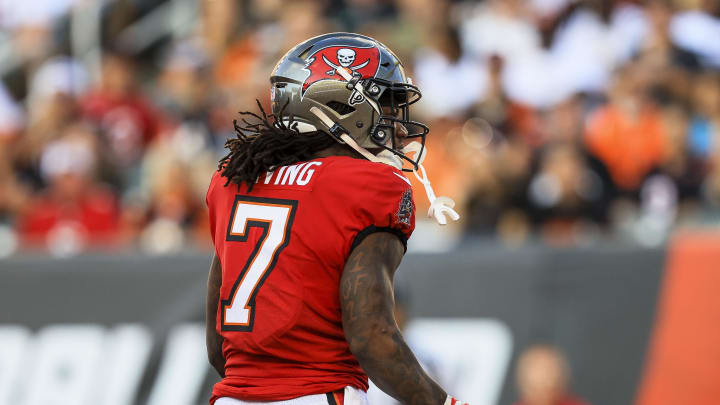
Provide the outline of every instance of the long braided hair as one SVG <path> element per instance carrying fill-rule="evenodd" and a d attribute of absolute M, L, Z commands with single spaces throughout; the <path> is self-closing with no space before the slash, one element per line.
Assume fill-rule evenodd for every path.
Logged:
<path fill-rule="evenodd" d="M 332 137 L 320 131 L 300 134 L 297 128 L 297 124 L 291 115 L 286 123 L 273 114 L 267 115 L 257 99 L 260 115 L 248 111 L 240 112 L 242 122 L 233 121 L 234 128 L 237 136 L 226 141 L 225 146 L 229 151 L 227 155 L 220 160 L 218 168 L 222 176 L 227 178 L 225 186 L 232 182 L 240 186 L 245 181 L 249 193 L 261 174 L 279 167 L 311 159 L 318 152 L 337 144 Z M 278 115 L 283 116 L 284 106 Z M 251 123 L 246 118 L 256 121 Z"/>

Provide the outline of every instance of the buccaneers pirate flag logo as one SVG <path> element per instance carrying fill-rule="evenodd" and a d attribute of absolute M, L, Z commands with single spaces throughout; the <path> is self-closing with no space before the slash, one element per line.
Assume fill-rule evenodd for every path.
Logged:
<path fill-rule="evenodd" d="M 303 95 L 308 87 L 314 83 L 323 80 L 344 80 L 336 71 L 339 67 L 349 70 L 351 74 L 356 72 L 362 75 L 362 79 L 370 78 L 374 77 L 378 70 L 379 66 L 379 50 L 375 47 L 362 48 L 358 47 L 331 46 L 319 50 L 312 54 L 306 62 L 305 69 L 310 71 L 310 75 L 305 79 L 302 89 Z"/>
<path fill-rule="evenodd" d="M 396 219 L 398 224 L 404 224 L 410 227 L 414 207 L 411 189 L 407 189 L 403 194 L 398 206 L 398 210 L 396 213 Z"/>

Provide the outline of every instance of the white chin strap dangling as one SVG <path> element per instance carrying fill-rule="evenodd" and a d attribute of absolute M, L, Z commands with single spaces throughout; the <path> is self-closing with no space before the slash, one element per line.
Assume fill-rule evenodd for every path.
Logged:
<path fill-rule="evenodd" d="M 427 147 L 423 148 L 419 142 L 411 142 L 401 150 L 404 154 L 414 153 L 421 175 L 419 175 L 417 170 L 413 170 L 414 175 L 424 186 L 430 205 L 428 212 L 428 217 L 433 218 L 441 225 L 447 225 L 446 215 L 455 222 L 459 219 L 459 215 L 454 209 L 455 203 L 451 198 L 443 196 L 436 197 L 429 180 L 425 168 L 421 165 L 427 154 Z M 347 133 L 343 133 L 338 137 L 346 144 L 370 161 L 387 164 L 401 170 L 403 165 L 402 161 L 397 155 L 385 149 L 376 156 L 361 146 Z M 311 107 L 310 111 L 329 129 L 333 128 L 336 124 L 330 117 L 317 107 Z M 355 88 L 379 115 L 382 115 L 379 106 L 366 95 L 362 84 L 356 83 Z M 340 67 L 336 69 L 337 73 L 347 81 L 353 79 L 348 71 Z"/>
<path fill-rule="evenodd" d="M 454 209 L 455 203 L 451 198 L 443 196 L 437 198 L 429 180 L 425 169 L 422 164 L 426 156 L 428 151 L 427 147 L 423 147 L 420 143 L 414 141 L 405 146 L 402 151 L 404 154 L 415 153 L 415 160 L 417 161 L 420 175 L 416 169 L 413 172 L 418 181 L 423 184 L 425 190 L 430 204 L 427 214 L 429 218 L 433 218 L 441 225 L 447 225 L 447 215 L 453 221 L 459 220 L 460 216 Z"/>

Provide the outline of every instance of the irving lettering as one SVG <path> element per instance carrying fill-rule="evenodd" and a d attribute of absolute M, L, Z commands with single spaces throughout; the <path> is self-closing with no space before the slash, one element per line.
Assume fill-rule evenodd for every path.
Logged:
<path fill-rule="evenodd" d="M 266 184 L 278 185 L 297 186 L 304 186 L 310 183 L 311 180 L 316 168 L 322 165 L 322 162 L 314 161 L 297 164 L 295 165 L 283 166 L 274 171 L 270 171 L 266 173 L 263 183 Z"/>

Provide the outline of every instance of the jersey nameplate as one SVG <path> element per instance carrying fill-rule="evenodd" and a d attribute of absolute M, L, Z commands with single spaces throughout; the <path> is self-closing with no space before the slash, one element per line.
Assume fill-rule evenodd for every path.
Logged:
<path fill-rule="evenodd" d="M 311 182 L 317 168 L 322 165 L 322 162 L 316 161 L 312 161 L 293 165 L 283 166 L 274 171 L 267 172 L 265 176 L 261 176 L 258 183 L 270 186 L 294 186 L 307 187 Z"/>

